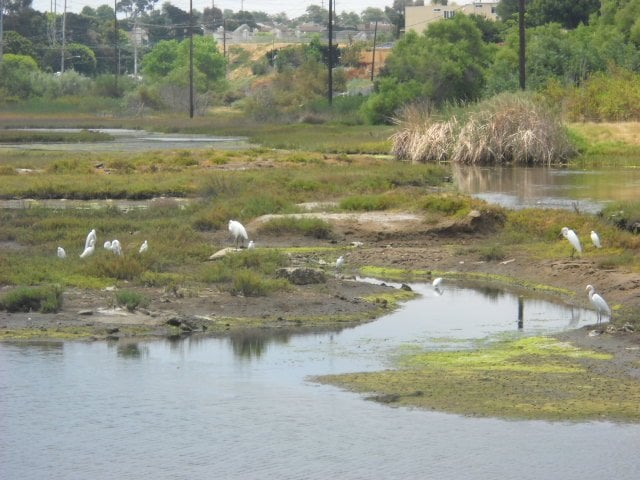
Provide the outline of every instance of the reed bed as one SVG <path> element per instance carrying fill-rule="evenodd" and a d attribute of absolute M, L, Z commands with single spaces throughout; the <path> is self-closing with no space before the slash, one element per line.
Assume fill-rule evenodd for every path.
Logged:
<path fill-rule="evenodd" d="M 460 122 L 455 115 L 445 121 L 434 121 L 430 115 L 418 113 L 419 107 L 405 109 L 402 119 L 397 122 L 402 128 L 392 136 L 392 152 L 396 159 L 416 163 L 439 163 L 445 161 L 470 165 L 514 164 L 525 165 L 548 165 L 566 162 L 574 153 L 566 132 L 556 115 L 544 105 L 527 96 L 517 95 L 500 95 L 479 105 Z"/>

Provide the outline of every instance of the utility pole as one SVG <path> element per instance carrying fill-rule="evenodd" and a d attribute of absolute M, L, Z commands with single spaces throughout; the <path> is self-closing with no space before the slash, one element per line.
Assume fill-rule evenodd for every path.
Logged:
<path fill-rule="evenodd" d="M 371 76 L 370 78 L 373 83 L 374 77 L 375 57 L 376 52 L 376 48 L 377 30 L 378 20 L 376 20 L 374 28 L 374 35 L 373 44 L 372 55 Z"/>
<path fill-rule="evenodd" d="M 3 32 L 4 7 L 4 0 L 0 0 L 0 64 L 2 64 L 3 58 L 3 45 L 4 41 Z"/>
<path fill-rule="evenodd" d="M 189 115 L 192 119 L 194 115 L 193 86 L 193 43 L 192 12 L 192 0 L 190 0 L 189 19 Z"/>
<path fill-rule="evenodd" d="M 66 0 L 64 2 L 64 7 L 62 21 L 62 37 L 61 60 L 61 74 L 63 74 L 65 70 L 65 58 L 66 36 L 66 12 L 67 4 Z"/>
<path fill-rule="evenodd" d="M 525 0 L 519 0 L 519 82 L 521 90 L 525 90 L 525 25 L 524 21 L 525 7 Z"/>
<path fill-rule="evenodd" d="M 328 101 L 329 105 L 332 105 L 333 93 L 333 80 L 332 75 L 333 61 L 333 57 L 332 53 L 333 49 L 332 43 L 333 29 L 333 0 L 329 0 L 329 13 L 328 36 L 328 44 L 329 48 L 328 57 Z"/>
<path fill-rule="evenodd" d="M 117 0 L 114 0 L 114 83 L 115 87 L 114 92 L 117 96 L 118 86 L 119 67 L 118 54 L 118 33 L 117 10 Z"/>

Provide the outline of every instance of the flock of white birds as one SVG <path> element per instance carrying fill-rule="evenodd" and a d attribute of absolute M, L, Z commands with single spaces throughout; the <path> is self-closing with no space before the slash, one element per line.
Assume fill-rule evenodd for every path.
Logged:
<path fill-rule="evenodd" d="M 79 256 L 84 259 L 94 254 L 97 241 L 96 229 L 92 229 L 87 236 L 85 242 L 84 249 Z M 113 252 L 115 255 L 122 256 L 123 254 L 122 246 L 119 240 L 115 239 L 110 241 L 105 241 L 103 245 L 104 249 Z M 63 247 L 59 246 L 57 248 L 57 256 L 62 259 L 67 257 L 66 251 Z M 148 250 L 148 243 L 146 239 L 139 248 L 139 253 L 142 254 Z"/>
<path fill-rule="evenodd" d="M 586 288 L 589 300 L 596 310 L 597 314 L 597 324 L 601 323 L 603 314 L 609 317 L 611 316 L 611 309 L 603 297 L 596 292 L 595 288 L 591 285 L 587 285 Z M 580 256 L 582 253 L 582 247 L 578 235 L 571 229 L 564 227 L 560 230 L 562 235 L 571 244 L 572 248 L 571 258 L 576 251 Z M 601 242 L 598 234 L 593 229 L 590 233 L 590 237 L 594 247 L 599 249 L 602 248 Z"/>
<path fill-rule="evenodd" d="M 236 249 L 244 245 L 244 241 L 248 241 L 247 249 L 251 249 L 256 246 L 253 240 L 249 241 L 246 228 L 239 222 L 233 219 L 229 221 L 228 229 L 235 243 Z M 587 285 L 586 289 L 588 293 L 589 300 L 596 310 L 597 314 L 597 323 L 599 324 L 602 320 L 602 315 L 611 316 L 611 310 L 607 303 L 601 295 L 596 292 L 595 288 L 591 285 Z M 572 246 L 571 258 L 576 252 L 581 255 L 583 250 L 578 235 L 571 229 L 564 227 L 560 230 L 562 235 Z M 80 254 L 80 258 L 86 258 L 92 255 L 95 251 L 95 247 L 97 240 L 96 230 L 92 229 L 87 236 L 83 252 Z M 105 241 L 103 245 L 106 250 L 110 251 L 119 256 L 123 255 L 121 243 L 116 239 L 109 241 Z M 600 239 L 598 235 L 595 231 L 591 231 L 590 237 L 595 248 L 602 248 Z M 433 288 L 439 293 L 441 293 L 442 278 L 438 277 L 432 281 Z M 345 261 L 344 256 L 340 255 L 335 263 L 336 271 L 340 271 L 344 265 Z M 139 248 L 138 252 L 142 254 L 147 251 L 149 247 L 146 239 Z M 60 245 L 57 249 L 57 256 L 60 258 L 66 258 L 66 252 Z"/>

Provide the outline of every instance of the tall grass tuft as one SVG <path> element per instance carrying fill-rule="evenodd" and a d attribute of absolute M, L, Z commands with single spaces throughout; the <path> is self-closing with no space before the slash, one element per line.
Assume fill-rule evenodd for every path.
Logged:
<path fill-rule="evenodd" d="M 25 312 L 38 311 L 44 313 L 55 313 L 61 309 L 63 301 L 62 293 L 63 294 L 62 288 L 58 286 L 42 286 L 40 287 L 19 287 L 13 291 L 3 296 L 0 300 L 0 308 L 9 312 Z"/>
<path fill-rule="evenodd" d="M 137 292 L 130 290 L 122 290 L 115 293 L 115 295 L 117 304 L 120 306 L 124 306 L 128 311 L 133 311 L 139 307 L 145 308 L 149 305 L 150 301 L 147 297 Z"/>
<path fill-rule="evenodd" d="M 405 109 L 404 116 L 399 122 L 402 127 L 392 138 L 393 144 L 392 151 L 397 159 L 420 163 L 450 161 L 462 164 L 499 164 L 548 165 L 565 162 L 574 152 L 565 130 L 556 115 L 542 103 L 527 95 L 501 94 L 481 103 L 468 113 L 465 121 L 459 122 L 455 116 L 444 122 L 434 122 L 431 116 L 419 111 L 418 107 Z"/>

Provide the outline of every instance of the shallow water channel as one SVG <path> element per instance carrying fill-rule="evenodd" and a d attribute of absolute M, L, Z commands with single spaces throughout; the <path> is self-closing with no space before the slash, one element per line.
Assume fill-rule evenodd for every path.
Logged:
<path fill-rule="evenodd" d="M 640 168 L 592 168 L 588 170 L 542 167 L 469 167 L 453 166 L 454 182 L 462 192 L 508 208 L 518 209 L 525 208 L 545 208 L 576 209 L 582 212 L 597 213 L 610 201 L 636 201 L 640 199 Z"/>
<path fill-rule="evenodd" d="M 518 325 L 519 296 L 494 289 L 475 290 L 447 283 L 439 294 L 429 285 L 412 285 L 421 295 L 398 310 L 371 323 L 333 333 L 268 335 L 264 333 L 226 338 L 196 338 L 128 343 L 124 342 L 0 343 L 0 479 L 172 479 L 176 478 L 201 479 L 418 479 L 505 479 L 637 479 L 640 425 L 622 425 L 601 422 L 573 424 L 472 418 L 406 408 L 395 408 L 365 400 L 362 396 L 309 380 L 314 375 L 388 368 L 392 356 L 407 345 L 428 348 L 461 348 L 481 339 L 538 334 L 578 327 L 596 321 L 591 311 L 529 297 L 523 299 L 522 327 Z"/>

